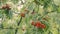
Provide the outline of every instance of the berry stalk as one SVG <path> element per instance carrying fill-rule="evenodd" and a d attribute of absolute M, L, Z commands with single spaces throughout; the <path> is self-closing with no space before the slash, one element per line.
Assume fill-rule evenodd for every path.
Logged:
<path fill-rule="evenodd" d="M 17 25 L 18 26 L 19 26 L 22 20 L 22 17 L 21 17 Z M 18 28 L 16 28 L 15 33 L 16 34 L 17 34 L 18 30 Z"/>

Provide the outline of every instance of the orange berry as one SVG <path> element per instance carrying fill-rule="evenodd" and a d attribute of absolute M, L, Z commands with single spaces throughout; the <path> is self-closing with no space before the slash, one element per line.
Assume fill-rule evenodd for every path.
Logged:
<path fill-rule="evenodd" d="M 43 29 L 47 27 L 46 26 L 45 24 L 41 24 L 41 28 Z"/>
<path fill-rule="evenodd" d="M 23 13 L 21 13 L 21 17 L 25 17 L 25 14 Z"/>
<path fill-rule="evenodd" d="M 36 27 L 39 28 L 41 27 L 41 22 L 37 21 L 35 24 Z"/>

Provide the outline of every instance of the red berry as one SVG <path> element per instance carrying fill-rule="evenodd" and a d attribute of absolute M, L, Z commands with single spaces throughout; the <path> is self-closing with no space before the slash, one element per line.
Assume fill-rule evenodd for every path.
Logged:
<path fill-rule="evenodd" d="M 41 26 L 41 21 L 40 23 L 39 21 L 35 23 L 35 26 L 38 28 L 42 27 Z"/>
<path fill-rule="evenodd" d="M 21 17 L 25 17 L 25 14 L 23 13 L 21 13 Z"/>
<path fill-rule="evenodd" d="M 41 24 L 41 28 L 43 29 L 47 27 L 46 26 L 45 24 Z"/>

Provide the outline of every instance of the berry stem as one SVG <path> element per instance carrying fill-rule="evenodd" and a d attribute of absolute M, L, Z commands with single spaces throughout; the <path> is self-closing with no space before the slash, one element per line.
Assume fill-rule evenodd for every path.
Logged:
<path fill-rule="evenodd" d="M 18 26 L 19 26 L 22 20 L 22 17 L 21 17 L 17 25 Z M 16 28 L 15 33 L 16 34 L 17 34 L 18 30 L 18 28 Z"/>
<path fill-rule="evenodd" d="M 19 23 L 18 21 L 18 25 L 19 27 L 21 20 L 22 22 L 22 18 L 21 16 Z"/>

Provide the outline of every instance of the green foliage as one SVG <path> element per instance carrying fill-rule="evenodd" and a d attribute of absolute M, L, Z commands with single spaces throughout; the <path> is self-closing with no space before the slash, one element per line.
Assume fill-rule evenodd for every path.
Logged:
<path fill-rule="evenodd" d="M 18 4 L 17 4 L 19 1 L 22 1 L 22 0 L 4 0 L 3 2 L 2 0 L 0 1 L 0 5 L 2 7 L 2 5 L 6 4 L 7 2 L 12 2 L 13 5 L 11 5 L 11 10 L 4 9 L 0 8 L 0 18 L 2 18 L 2 20 L 0 24 L 0 32 L 1 34 L 60 34 L 60 6 L 59 5 L 57 5 L 54 3 L 54 0 L 25 0 L 25 3 L 22 4 L 23 5 L 23 8 L 20 9 L 20 8 L 18 8 L 19 7 Z M 41 23 L 46 25 L 46 28 L 45 29 L 42 29 L 42 28 L 38 28 L 32 25 L 31 25 L 31 21 L 35 21 L 36 22 L 36 21 L 40 21 Z M 25 13 L 25 17 L 20 16 L 21 13 Z M 25 9 L 27 9 L 28 10 L 28 13 L 25 13 Z M 19 9 L 21 10 L 19 11 Z M 33 12 L 33 15 L 32 12 Z M 12 6 L 14 6 L 12 7 Z M 16 30 L 18 30 L 16 31 Z M 3 33 L 3 32 L 5 32 Z M 8 3 L 9 4 L 9 3 Z M 21 7 L 21 6 L 20 6 Z M 34 11 L 34 12 L 33 11 Z M 18 24 L 19 24 L 19 25 Z M 16 33 L 15 33 L 16 32 Z"/>

